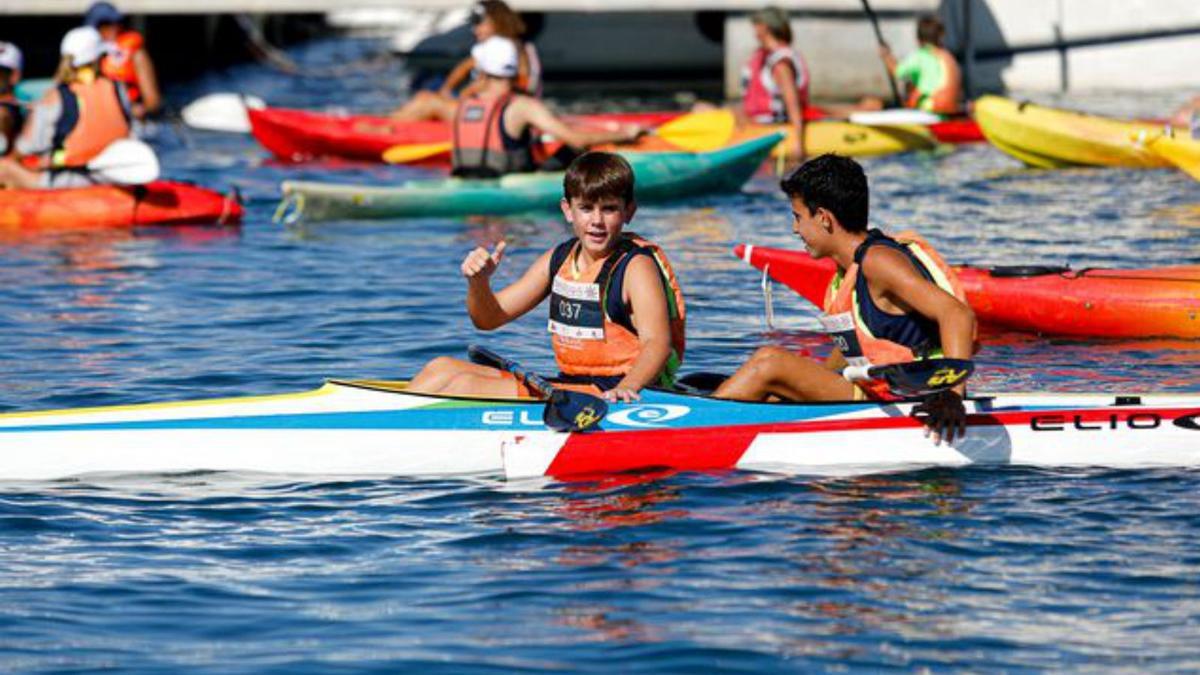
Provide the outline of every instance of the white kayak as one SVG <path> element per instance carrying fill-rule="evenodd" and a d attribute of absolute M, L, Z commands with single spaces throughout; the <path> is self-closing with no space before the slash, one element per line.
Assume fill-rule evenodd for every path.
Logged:
<path fill-rule="evenodd" d="M 57 479 L 91 473 L 162 473 L 207 470 L 331 476 L 403 476 L 488 475 L 513 479 L 540 476 L 565 478 L 650 469 L 695 470 L 747 470 L 815 475 L 847 475 L 932 466 L 1011 464 L 1035 466 L 1176 467 L 1200 465 L 1200 394 L 1004 394 L 969 398 L 967 435 L 951 444 L 936 445 L 927 438 L 919 421 L 909 416 L 913 403 L 885 404 L 862 402 L 807 404 L 740 403 L 649 390 L 638 404 L 614 404 L 595 432 L 563 433 L 548 430 L 541 421 L 543 406 L 539 401 L 451 398 L 407 393 L 401 381 L 331 381 L 319 389 L 302 393 L 186 402 L 0 414 L 0 480 Z"/>

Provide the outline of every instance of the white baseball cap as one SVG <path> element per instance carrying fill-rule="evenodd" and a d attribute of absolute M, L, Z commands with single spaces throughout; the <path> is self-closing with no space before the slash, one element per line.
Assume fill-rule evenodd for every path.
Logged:
<path fill-rule="evenodd" d="M 60 53 L 64 56 L 70 56 L 72 66 L 78 67 L 98 61 L 103 51 L 103 41 L 99 32 L 93 27 L 84 26 L 75 28 L 67 32 L 61 42 Z"/>
<path fill-rule="evenodd" d="M 0 67 L 15 71 L 19 71 L 23 69 L 23 57 L 20 49 L 11 43 L 0 41 Z"/>
<path fill-rule="evenodd" d="M 499 36 L 494 36 L 474 45 L 471 51 L 471 55 L 478 70 L 487 75 L 502 78 L 516 78 L 518 70 L 518 54 L 516 45 L 511 39 Z"/>

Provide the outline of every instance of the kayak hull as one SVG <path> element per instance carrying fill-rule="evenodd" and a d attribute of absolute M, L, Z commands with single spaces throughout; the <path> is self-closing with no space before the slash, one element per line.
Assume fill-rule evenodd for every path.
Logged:
<path fill-rule="evenodd" d="M 936 141 L 927 127 L 919 125 L 868 126 L 833 120 L 808 121 L 805 125 L 805 151 L 810 156 L 832 153 L 848 156 L 863 157 L 885 155 L 920 150 L 930 150 L 936 146 Z M 775 159 L 792 160 L 795 134 L 791 126 L 782 125 L 752 125 L 736 133 L 733 142 L 738 142 L 772 133 L 783 133 L 787 135 L 773 151 L 771 156 Z"/>
<path fill-rule="evenodd" d="M 922 467 L 979 464 L 1136 467 L 1200 465 L 1200 396 L 1192 394 L 1129 396 L 1075 394 L 1005 395 L 969 399 L 966 436 L 952 444 L 934 445 L 911 414 L 911 403 L 865 403 L 777 404 L 741 403 L 648 390 L 637 404 L 615 404 L 597 432 L 571 434 L 551 432 L 541 423 L 542 403 L 526 399 L 454 399 L 407 393 L 402 382 L 332 381 L 317 390 L 295 394 L 0 415 L 0 480 L 50 480 L 95 473 L 156 473 L 206 470 L 298 475 L 483 476 L 571 478 L 640 470 L 710 471 L 735 469 L 819 475 L 845 475 Z"/>
<path fill-rule="evenodd" d="M 1183 266 L 1136 270 L 1090 269 L 1024 276 L 1005 276 L 985 267 L 955 266 L 968 301 L 980 323 L 1003 329 L 1067 336 L 1115 338 L 1146 338 L 1151 337 L 1200 338 L 1200 266 Z M 744 245 L 735 247 L 735 254 L 760 270 L 766 268 L 769 276 L 788 286 L 819 307 L 836 268 L 831 260 L 816 260 L 804 252 Z"/>
<path fill-rule="evenodd" d="M 1161 132 L 1154 124 L 1123 121 L 1020 102 L 996 96 L 984 96 L 975 102 L 974 116 L 988 140 L 999 149 L 1029 165 L 1040 168 L 1059 168 L 1069 166 L 1096 166 L 1142 168 L 1167 167 L 1167 162 L 1147 149 L 1141 140 Z"/>
<path fill-rule="evenodd" d="M 1149 148 L 1158 156 L 1174 165 L 1197 180 L 1200 180 L 1200 140 L 1178 136 L 1160 136 L 1149 143 Z"/>
<path fill-rule="evenodd" d="M 287 181 L 282 184 L 283 202 L 279 211 L 286 222 L 309 220 L 433 217 L 456 217 L 472 215 L 507 215 L 556 209 L 562 194 L 563 172 L 547 172 L 509 175 L 498 179 L 482 180 L 453 178 L 409 181 L 398 186 L 380 187 Z M 737 191 L 756 171 L 780 137 L 767 136 L 709 153 L 629 153 L 625 155 L 635 171 L 637 200 L 641 205 L 699 195 Z"/>
<path fill-rule="evenodd" d="M 384 151 L 396 145 L 425 144 L 451 141 L 450 124 L 440 121 L 398 121 L 385 117 L 365 115 L 339 115 L 312 111 L 278 108 L 265 108 L 248 110 L 252 134 L 262 145 L 279 159 L 290 162 L 297 162 L 320 158 L 336 158 L 370 162 L 381 162 Z M 656 126 L 679 116 L 679 112 L 650 112 L 646 113 L 603 113 L 566 117 L 573 123 L 593 127 L 615 124 L 634 124 Z M 446 163 L 448 155 L 432 158 L 440 163 Z"/>
<path fill-rule="evenodd" d="M 235 224 L 240 222 L 245 211 L 237 194 L 224 194 L 191 184 L 171 181 L 156 181 L 143 186 L 113 186 L 109 185 L 49 190 L 16 190 L 0 191 L 0 233 L 23 233 L 107 229 L 150 225 Z"/>

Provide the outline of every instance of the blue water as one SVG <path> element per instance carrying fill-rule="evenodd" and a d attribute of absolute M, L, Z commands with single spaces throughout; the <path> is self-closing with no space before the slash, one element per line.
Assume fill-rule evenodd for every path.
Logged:
<path fill-rule="evenodd" d="M 1200 670 L 1200 472 L 974 468 L 835 480 L 728 473 L 530 488 L 493 481 L 342 480 L 203 473 L 0 484 L 0 672 L 281 672 L 585 670 L 606 671 L 765 670 Z M 465 317 L 457 264 L 471 246 L 507 237 L 512 244 L 499 278 L 507 281 L 566 232 L 553 218 L 326 224 L 290 230 L 271 223 L 278 181 L 288 177 L 394 182 L 415 172 L 387 167 L 277 166 L 249 138 L 189 131 L 185 138 L 165 125 L 155 137 L 169 175 L 216 187 L 237 186 L 249 200 L 244 227 L 110 233 L 8 241 L 0 251 L 1 410 L 19 410 L 294 391 L 314 387 L 323 376 L 403 377 L 437 354 L 462 354 L 467 343 L 480 340 L 546 371 L 550 362 L 540 314 L 489 336 L 476 334 Z M 1029 172 L 985 145 L 945 154 L 868 160 L 876 224 L 919 229 L 955 261 L 1126 267 L 1200 263 L 1200 184 L 1170 170 Z M 767 175 L 739 194 L 640 210 L 635 228 L 668 249 L 690 298 L 689 362 L 697 369 L 732 369 L 756 346 L 775 342 L 822 350 L 810 307 L 777 287 L 775 329 L 765 327 L 758 276 L 728 252 L 735 241 L 792 246 L 786 204 Z M 1050 340 L 1016 334 L 996 336 L 978 357 L 982 389 L 1200 391 L 1200 353 L 1195 342 Z M 180 103 L 211 91 L 244 90 L 281 105 L 383 109 L 400 96 L 404 74 L 392 66 L 337 81 L 288 77 L 247 65 L 168 92 Z M 1119 114 L 1159 115 L 1177 96 L 1074 98 L 1067 103 Z M 345 64 L 370 53 L 370 44 L 339 40 L 296 51 L 295 57 L 311 65 Z"/>

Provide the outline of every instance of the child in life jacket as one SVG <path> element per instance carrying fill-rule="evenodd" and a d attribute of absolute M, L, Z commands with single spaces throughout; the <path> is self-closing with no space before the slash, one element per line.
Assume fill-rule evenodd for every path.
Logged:
<path fill-rule="evenodd" d="M 133 116 L 140 121 L 160 111 L 162 99 L 153 62 L 144 46 L 144 37 L 138 32 L 125 27 L 125 17 L 115 6 L 102 0 L 93 4 L 85 14 L 84 25 L 94 27 L 101 35 L 105 44 L 105 54 L 101 63 L 101 71 L 104 76 L 125 86 L 131 105 Z"/>
<path fill-rule="evenodd" d="M 549 297 L 548 329 L 560 373 L 554 381 L 561 386 L 603 395 L 608 400 L 636 401 L 645 386 L 671 384 L 685 349 L 685 309 L 683 296 L 671 266 L 658 246 L 624 229 L 636 212 L 633 171 L 627 161 L 615 154 L 592 151 L 577 158 L 566 171 L 561 209 L 575 236 L 542 253 L 515 282 L 497 292 L 491 288 L 491 277 L 504 258 L 506 244 L 502 240 L 491 252 L 479 246 L 465 258 L 460 269 L 467 280 L 467 310 L 475 327 L 491 331 L 520 318 Z M 532 393 L 508 372 L 443 356 L 428 363 L 410 383 L 409 390 L 427 393 L 510 397 Z"/>
<path fill-rule="evenodd" d="M 868 227 L 869 192 L 865 173 L 853 159 L 825 154 L 795 169 L 780 185 L 789 198 L 794 218 L 793 229 L 814 258 L 833 258 L 838 269 L 826 295 L 822 324 L 836 346 L 824 364 L 778 347 L 760 347 L 742 367 L 713 393 L 715 397 L 742 400 L 780 399 L 798 401 L 895 400 L 883 383 L 854 384 L 840 376 L 845 365 L 878 365 L 938 357 L 970 359 L 974 350 L 975 320 L 954 272 L 926 242 L 914 235 L 891 237 Z M 965 431 L 964 384 L 930 398 L 921 406 L 936 442 L 953 440 Z"/>
<path fill-rule="evenodd" d="M 592 130 L 575 128 L 559 120 L 540 100 L 518 92 L 515 81 L 518 73 L 518 54 L 516 45 L 509 39 L 496 36 L 477 44 L 471 52 L 478 72 L 476 92 L 458 103 L 453 123 L 452 173 L 457 176 L 479 178 L 497 177 L 505 174 L 534 171 L 541 167 L 533 155 L 539 132 L 551 134 L 564 143 L 566 148 L 584 148 L 597 144 L 632 141 L 645 131 L 637 125 L 622 125 L 614 130 Z"/>
<path fill-rule="evenodd" d="M 20 80 L 23 66 L 23 57 L 19 48 L 9 42 L 0 42 L 0 156 L 8 155 L 22 126 L 24 115 L 23 108 L 16 98 L 14 89 Z"/>
<path fill-rule="evenodd" d="M 130 110 L 123 86 L 101 75 L 99 63 L 102 55 L 102 38 L 93 27 L 79 27 L 68 32 L 61 41 L 60 51 L 62 56 L 56 85 L 33 108 L 15 145 L 15 154 L 0 159 L 0 185 L 12 188 L 61 188 L 87 186 L 97 182 L 87 168 L 87 163 L 106 149 L 112 142 L 130 136 Z"/>

